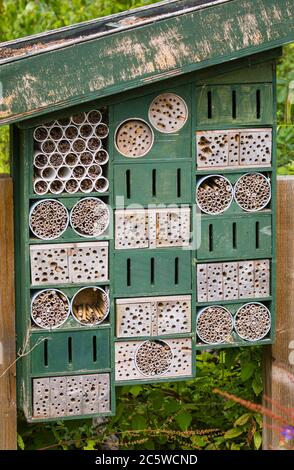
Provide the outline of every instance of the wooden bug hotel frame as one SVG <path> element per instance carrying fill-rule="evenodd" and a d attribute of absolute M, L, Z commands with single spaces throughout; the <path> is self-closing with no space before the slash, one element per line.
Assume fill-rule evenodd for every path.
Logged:
<path fill-rule="evenodd" d="M 18 362 L 18 401 L 28 420 L 34 422 L 110 415 L 115 413 L 115 387 L 124 384 L 185 380 L 195 376 L 195 354 L 202 349 L 271 344 L 275 334 L 275 199 L 276 195 L 275 64 L 281 53 L 279 46 L 293 40 L 293 5 L 290 0 L 249 0 L 164 2 L 153 6 L 0 45 L 0 76 L 3 92 L 0 101 L 0 122 L 11 124 L 15 204 L 16 291 L 18 348 L 28 352 Z M 216 23 L 223 24 L 223 29 L 215 28 Z"/>

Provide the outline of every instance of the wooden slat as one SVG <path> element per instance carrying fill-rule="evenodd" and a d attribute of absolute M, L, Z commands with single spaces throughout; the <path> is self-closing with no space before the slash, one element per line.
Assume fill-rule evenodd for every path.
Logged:
<path fill-rule="evenodd" d="M 294 177 L 278 177 L 277 234 L 277 292 L 276 339 L 275 344 L 267 347 L 264 357 L 264 376 L 265 396 L 269 396 L 273 400 L 272 410 L 283 416 L 288 423 L 293 425 L 294 393 L 294 279 L 294 215 L 293 211 L 294 205 Z M 279 449 L 281 437 L 278 423 L 266 417 L 264 425 L 263 440 L 263 449 Z M 290 417 L 290 412 L 278 410 L 277 405 L 281 405 L 287 409 L 292 408 L 292 423 Z M 269 408 L 269 403 L 265 400 L 265 405 Z"/>
<path fill-rule="evenodd" d="M 8 366 L 14 362 L 15 358 L 15 317 L 14 294 L 14 260 L 13 237 L 13 206 L 12 179 L 4 175 L 0 175 L 0 281 L 0 375 L 6 370 Z M 13 366 L 0 379 L 0 450 L 8 450 L 16 448 L 16 400 L 15 377 L 15 367 Z"/>

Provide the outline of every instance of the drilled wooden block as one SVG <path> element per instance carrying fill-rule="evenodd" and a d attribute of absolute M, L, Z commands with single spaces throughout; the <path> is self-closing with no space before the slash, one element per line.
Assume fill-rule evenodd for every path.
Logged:
<path fill-rule="evenodd" d="M 269 260 L 254 260 L 235 262 L 197 264 L 197 298 L 198 302 L 215 301 L 222 301 L 245 298 L 251 298 L 268 297 L 270 294 L 270 269 Z"/>
<path fill-rule="evenodd" d="M 31 284 L 34 286 L 50 284 L 59 284 L 91 282 L 108 280 L 108 242 L 88 242 L 86 243 L 43 245 L 31 245 L 30 250 Z"/>
<path fill-rule="evenodd" d="M 272 133 L 271 129 L 238 129 L 231 131 L 197 131 L 197 166 L 199 169 L 203 168 L 220 167 L 218 168 L 234 167 L 271 166 L 272 142 Z"/>
<path fill-rule="evenodd" d="M 31 245 L 30 250 L 31 276 L 31 281 L 32 285 L 57 284 L 65 284 L 69 282 L 69 277 L 68 254 L 66 245 Z"/>
<path fill-rule="evenodd" d="M 179 338 L 177 339 L 166 339 L 163 341 L 137 341 L 117 342 L 115 345 L 115 371 L 116 381 L 142 380 L 151 379 L 162 378 L 166 379 L 180 377 L 188 377 L 192 376 L 192 342 L 191 338 Z M 146 367 L 144 364 L 144 353 L 146 356 Z M 162 364 L 160 361 L 160 354 L 162 354 Z"/>
<path fill-rule="evenodd" d="M 117 337 L 129 337 L 152 336 L 183 333 L 191 331 L 191 296 L 185 296 L 149 297 L 125 299 L 116 299 L 116 327 Z"/>
<path fill-rule="evenodd" d="M 115 249 L 131 249 L 146 248 L 188 246 L 190 238 L 190 208 L 186 207 L 185 208 L 163 209 L 116 210 L 115 215 Z"/>
<path fill-rule="evenodd" d="M 242 298 L 248 298 L 255 297 L 254 280 L 254 261 L 241 261 L 243 262 L 239 262 L 239 297 Z"/>
<path fill-rule="evenodd" d="M 160 209 L 156 211 L 156 247 L 181 246 L 188 246 L 190 237 L 190 208 L 182 208 L 180 209 Z"/>
<path fill-rule="evenodd" d="M 91 374 L 87 375 L 50 377 L 33 379 L 33 418 L 61 418 L 67 416 L 73 416 L 97 414 L 106 412 L 110 410 L 110 378 L 109 374 Z"/>
<path fill-rule="evenodd" d="M 77 283 L 97 281 L 104 281 L 108 280 L 108 242 L 98 242 L 96 243 L 90 243 L 76 244 L 70 249 L 69 256 L 69 262 L 70 278 L 72 283 Z"/>
<path fill-rule="evenodd" d="M 149 246 L 148 223 L 148 211 L 143 209 L 141 210 L 115 210 L 115 248 L 118 249 L 141 248 L 146 248 Z"/>
<path fill-rule="evenodd" d="M 33 403 L 33 413 L 34 417 L 39 418 L 46 418 L 50 417 L 50 378 L 39 378 L 33 380 L 33 394 L 34 398 Z"/>

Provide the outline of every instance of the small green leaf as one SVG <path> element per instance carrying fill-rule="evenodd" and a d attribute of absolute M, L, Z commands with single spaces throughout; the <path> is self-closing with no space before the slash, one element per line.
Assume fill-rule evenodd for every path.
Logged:
<path fill-rule="evenodd" d="M 90 450 L 95 450 L 95 444 L 96 444 L 94 440 L 93 439 L 89 439 L 86 442 L 86 444 L 83 448 L 83 450 L 92 451 Z"/>
<path fill-rule="evenodd" d="M 142 390 L 142 386 L 138 385 L 135 385 L 130 388 L 130 394 L 136 398 L 141 392 Z"/>
<path fill-rule="evenodd" d="M 22 437 L 20 434 L 17 434 L 17 440 L 18 448 L 19 446 L 20 450 L 24 450 L 25 449 L 25 445 Z"/>
<path fill-rule="evenodd" d="M 135 430 L 142 430 L 146 429 L 146 420 L 144 416 L 139 414 L 137 414 L 132 417 L 132 428 Z"/>
<path fill-rule="evenodd" d="M 239 436 L 243 433 L 243 430 L 239 428 L 233 428 L 229 430 L 224 434 L 224 438 L 229 439 L 233 439 Z"/>
<path fill-rule="evenodd" d="M 236 402 L 232 401 L 234 400 L 231 400 L 227 401 L 224 405 L 224 409 L 226 410 L 231 408 L 236 405 Z"/>
<path fill-rule="evenodd" d="M 190 413 L 186 412 L 182 412 L 178 414 L 177 414 L 175 418 L 175 420 L 178 424 L 181 430 L 182 431 L 186 431 L 190 425 L 192 420 L 192 417 Z"/>
<path fill-rule="evenodd" d="M 252 416 L 248 413 L 246 413 L 242 415 L 235 421 L 234 425 L 235 427 L 238 426 L 242 426 L 247 423 L 249 419 Z"/>
<path fill-rule="evenodd" d="M 244 382 L 251 378 L 255 370 L 256 366 L 256 364 L 252 362 L 246 362 L 241 368 L 241 380 Z"/>
<path fill-rule="evenodd" d="M 240 445 L 239 445 L 234 442 L 232 442 L 230 449 L 231 450 L 240 450 Z"/>
<path fill-rule="evenodd" d="M 261 429 L 263 426 L 263 418 L 261 414 L 257 413 L 255 413 L 254 416 L 255 420 L 258 424 Z"/>
<path fill-rule="evenodd" d="M 180 405 L 176 400 L 170 399 L 164 404 L 164 408 L 166 412 L 171 414 L 179 410 L 180 409 Z"/>
<path fill-rule="evenodd" d="M 193 445 L 200 447 L 202 447 L 206 446 L 208 442 L 207 443 L 207 438 L 206 438 L 202 436 L 194 435 L 191 440 Z"/>
<path fill-rule="evenodd" d="M 253 438 L 254 442 L 254 448 L 258 450 L 261 446 L 262 442 L 262 438 L 260 433 L 257 430 L 254 434 Z"/>
<path fill-rule="evenodd" d="M 256 373 L 252 382 L 252 388 L 256 396 L 258 396 L 263 390 L 263 385 L 261 375 L 258 373 Z"/>

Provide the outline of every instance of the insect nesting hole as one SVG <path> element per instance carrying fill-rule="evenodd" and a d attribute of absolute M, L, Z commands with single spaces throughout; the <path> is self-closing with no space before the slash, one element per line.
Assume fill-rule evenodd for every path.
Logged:
<path fill-rule="evenodd" d="M 72 313 L 78 322 L 84 325 L 96 325 L 104 321 L 107 316 L 109 312 L 109 299 L 107 293 L 102 289 L 98 287 L 87 287 L 78 291 L 75 295 L 72 300 Z"/>

